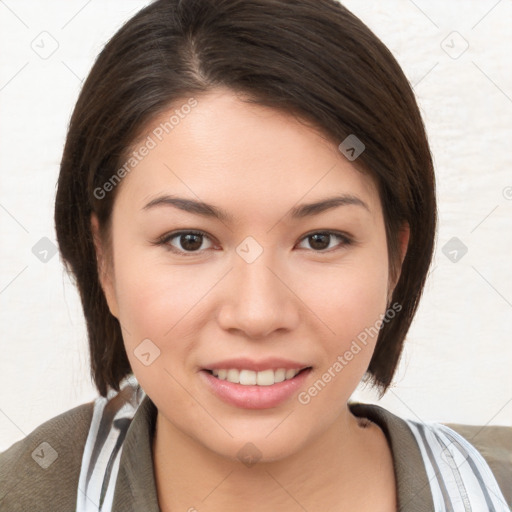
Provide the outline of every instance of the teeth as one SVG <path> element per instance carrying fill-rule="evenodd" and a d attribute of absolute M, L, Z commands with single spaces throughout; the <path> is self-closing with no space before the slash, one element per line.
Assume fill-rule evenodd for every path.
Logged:
<path fill-rule="evenodd" d="M 288 380 L 296 376 L 302 369 L 287 369 L 281 368 L 275 371 L 271 369 L 257 372 L 244 369 L 239 371 L 238 369 L 216 369 L 212 370 L 213 375 L 222 380 L 226 380 L 232 383 L 238 383 L 244 385 L 252 385 L 267 386 Z"/>

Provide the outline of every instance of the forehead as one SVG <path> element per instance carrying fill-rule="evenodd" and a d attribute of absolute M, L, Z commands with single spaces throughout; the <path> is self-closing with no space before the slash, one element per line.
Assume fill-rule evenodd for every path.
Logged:
<path fill-rule="evenodd" d="M 191 103 L 187 97 L 179 101 L 152 121 L 129 151 L 128 158 L 136 159 L 132 168 L 122 180 L 118 200 L 140 209 L 157 196 L 166 193 L 174 193 L 207 202 L 242 207 L 247 214 L 284 205 L 291 207 L 294 202 L 307 202 L 336 193 L 353 194 L 371 206 L 380 203 L 373 179 L 359 171 L 340 153 L 336 144 L 310 125 L 294 116 L 271 108 L 249 103 L 228 90 L 221 89 L 195 97 L 195 107 L 182 108 Z"/>

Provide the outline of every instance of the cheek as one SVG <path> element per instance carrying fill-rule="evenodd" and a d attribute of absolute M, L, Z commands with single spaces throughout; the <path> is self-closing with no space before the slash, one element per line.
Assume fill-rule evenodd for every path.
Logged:
<path fill-rule="evenodd" d="M 117 266 L 116 273 L 117 285 L 116 290 L 119 308 L 119 316 L 123 329 L 124 344 L 131 367 L 143 388 L 157 393 L 165 382 L 168 395 L 173 397 L 183 412 L 190 405 L 181 393 L 179 385 L 169 376 L 169 372 L 174 375 L 182 374 L 189 359 L 188 355 L 196 346 L 198 337 L 193 334 L 199 328 L 201 319 L 197 317 L 201 308 L 195 305 L 206 290 L 198 290 L 197 277 L 191 272 L 178 271 L 174 268 L 150 263 L 146 260 L 141 266 L 134 263 L 139 259 L 132 253 L 133 258 Z"/>
<path fill-rule="evenodd" d="M 386 310 L 387 286 L 387 263 L 377 259 L 371 265 L 361 259 L 330 273 L 326 286 L 319 288 L 318 283 L 309 289 L 315 290 L 307 298 L 311 310 L 316 312 L 322 323 L 316 323 L 325 335 L 318 338 L 321 345 L 320 363 L 313 381 L 310 386 L 302 390 L 297 397 L 299 404 L 313 408 L 308 411 L 314 411 L 333 421 L 340 409 L 332 404 L 341 406 L 347 402 L 366 371 L 370 362 Z"/>
<path fill-rule="evenodd" d="M 307 289 L 311 291 L 305 300 L 310 308 L 322 322 L 317 324 L 325 335 L 321 336 L 322 342 L 322 355 L 317 377 L 320 381 L 313 389 L 305 390 L 306 395 L 301 403 L 307 403 L 322 390 L 326 388 L 316 406 L 334 400 L 337 404 L 345 403 L 363 376 L 370 362 L 386 310 L 388 272 L 386 255 L 379 251 L 360 251 L 355 258 L 347 258 L 343 264 L 326 272 L 322 280 L 318 280 L 320 274 L 311 275 L 309 285 L 303 288 L 305 294 Z M 324 286 L 318 285 L 323 281 Z"/>
<path fill-rule="evenodd" d="M 326 332 L 331 332 L 334 338 L 341 341 L 356 336 L 364 329 L 373 325 L 385 311 L 387 298 L 388 282 L 387 256 L 369 251 L 361 252 L 345 259 L 342 264 L 335 266 L 318 267 L 316 271 L 311 271 L 302 278 L 300 296 L 305 298 L 308 307 L 325 324 Z"/>
<path fill-rule="evenodd" d="M 127 323 L 126 327 L 137 335 L 161 340 L 180 320 L 184 318 L 204 292 L 199 285 L 195 282 L 193 273 L 177 271 L 169 267 L 145 265 L 135 268 L 130 265 L 125 265 L 116 272 L 117 285 L 116 290 L 119 306 L 120 317 Z"/>

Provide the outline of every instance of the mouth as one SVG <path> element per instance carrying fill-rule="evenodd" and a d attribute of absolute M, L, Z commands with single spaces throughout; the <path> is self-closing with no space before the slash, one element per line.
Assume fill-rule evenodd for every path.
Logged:
<path fill-rule="evenodd" d="M 260 371 L 255 371 L 247 369 L 226 368 L 214 369 L 205 369 L 205 371 L 217 379 L 229 382 L 233 384 L 239 384 L 245 386 L 270 386 L 293 379 L 301 373 L 311 369 L 311 367 L 305 367 L 301 368 L 288 368 L 268 369 Z"/>
<path fill-rule="evenodd" d="M 204 369 L 199 372 L 202 381 L 206 387 L 215 397 L 232 406 L 242 409 L 265 409 L 276 408 L 286 403 L 302 388 L 306 385 L 306 380 L 311 372 L 313 367 L 307 367 L 266 369 L 258 371 L 246 369 L 230 368 L 220 368 Z"/>

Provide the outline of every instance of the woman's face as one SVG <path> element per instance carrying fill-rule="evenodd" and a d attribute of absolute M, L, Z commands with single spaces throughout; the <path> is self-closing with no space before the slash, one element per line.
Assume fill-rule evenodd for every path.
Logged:
<path fill-rule="evenodd" d="M 377 337 L 361 334 L 376 326 L 385 313 L 388 293 L 388 261 L 384 221 L 377 190 L 369 177 L 357 171 L 336 146 L 293 117 L 271 109 L 242 102 L 234 93 L 220 89 L 198 98 L 194 108 L 175 106 L 157 120 L 135 147 L 137 161 L 120 183 L 112 218 L 112 267 L 102 282 L 110 308 L 121 324 L 127 354 L 136 378 L 157 407 L 166 428 L 224 456 L 234 458 L 250 441 L 263 459 L 274 460 L 299 451 L 349 417 L 347 401 L 367 369 Z M 341 197 L 340 201 L 314 207 L 304 206 Z M 180 121 L 164 125 L 178 109 Z M 304 370 L 296 376 L 281 369 Z"/>

